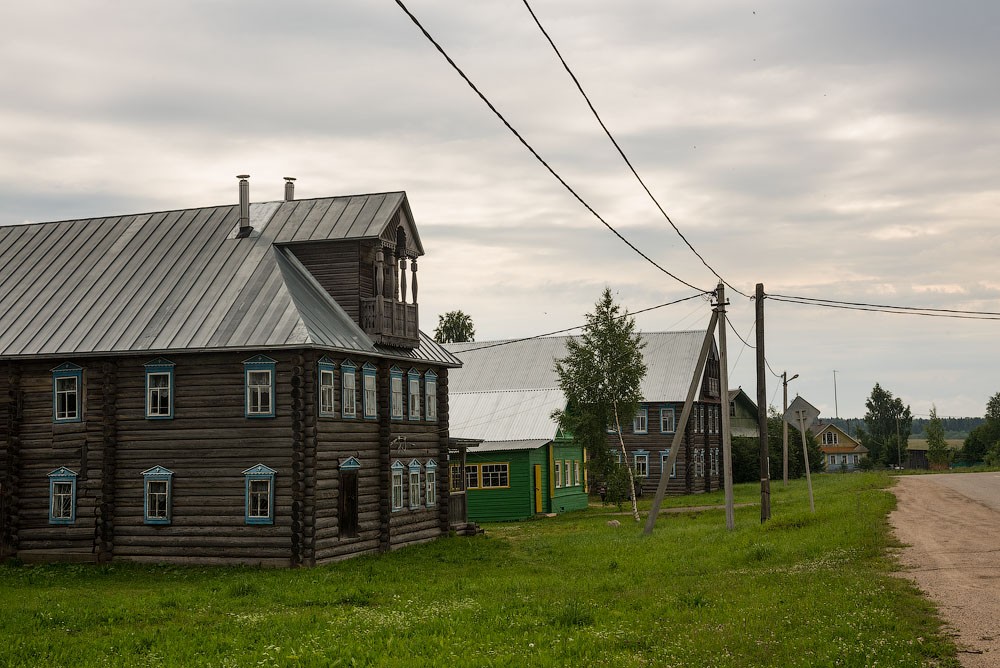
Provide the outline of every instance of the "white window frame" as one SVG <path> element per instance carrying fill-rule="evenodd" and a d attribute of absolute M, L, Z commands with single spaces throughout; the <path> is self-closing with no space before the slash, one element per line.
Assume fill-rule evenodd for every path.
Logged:
<path fill-rule="evenodd" d="M 376 368 L 372 365 L 366 363 L 362 369 L 363 385 L 363 409 L 365 419 L 375 419 L 377 416 L 377 391 Z"/>
<path fill-rule="evenodd" d="M 150 419 L 171 419 L 174 415 L 174 365 L 167 360 L 159 358 L 145 365 L 145 418 Z M 166 385 L 154 387 L 152 380 L 166 378 Z"/>
<path fill-rule="evenodd" d="M 466 489 L 480 489 L 479 470 L 479 466 L 476 464 L 466 464 L 464 473 L 465 475 Z M 472 476 L 471 481 L 470 480 L 470 475 Z"/>
<path fill-rule="evenodd" d="M 75 524 L 77 500 L 76 494 L 77 490 L 77 473 L 64 466 L 49 473 L 49 516 L 48 523 L 52 525 L 70 525 Z"/>
<path fill-rule="evenodd" d="M 404 400 L 402 372 L 398 368 L 394 367 L 390 370 L 390 415 L 393 420 L 402 420 L 404 417 Z"/>
<path fill-rule="evenodd" d="M 495 463 L 485 463 L 480 465 L 480 475 L 481 487 L 484 489 L 504 489 L 510 487 L 509 467 L 509 463 Z M 492 484 L 494 474 L 496 475 L 498 484 Z"/>
<path fill-rule="evenodd" d="M 425 505 L 429 507 L 437 506 L 436 471 L 437 466 L 435 460 L 429 460 L 425 466 L 425 484 L 426 488 L 425 495 Z"/>
<path fill-rule="evenodd" d="M 325 366 L 320 366 L 319 371 L 319 416 L 336 416 L 335 372 L 334 368 Z"/>
<path fill-rule="evenodd" d="M 574 486 L 581 486 L 581 465 L 579 460 L 574 460 Z"/>
<path fill-rule="evenodd" d="M 648 477 L 649 473 L 648 458 L 648 451 L 636 451 L 633 456 L 634 470 L 636 477 Z"/>
<path fill-rule="evenodd" d="M 341 382 L 342 386 L 341 409 L 341 417 L 347 419 L 353 419 L 357 417 L 357 398 L 356 375 L 357 366 L 350 362 L 344 362 L 341 366 Z"/>
<path fill-rule="evenodd" d="M 53 423 L 82 422 L 84 392 L 83 371 L 81 367 L 69 363 L 65 363 L 52 370 L 53 411 L 52 415 Z M 69 409 L 72 402 L 72 410 Z"/>
<path fill-rule="evenodd" d="M 676 416 L 675 409 L 671 407 L 665 407 L 660 409 L 660 429 L 661 433 L 675 433 L 676 429 Z M 669 428 L 665 428 L 664 421 L 669 416 Z"/>
<path fill-rule="evenodd" d="M 640 408 L 634 417 L 633 422 L 633 433 L 638 434 L 648 434 L 648 408 Z"/>
<path fill-rule="evenodd" d="M 156 466 L 152 468 L 142 472 L 143 477 L 144 501 L 143 505 L 144 515 L 144 523 L 152 525 L 167 525 L 171 523 L 172 517 L 172 471 L 160 466 Z M 154 491 L 153 485 L 163 485 L 162 492 L 158 490 Z"/>
<path fill-rule="evenodd" d="M 261 464 L 259 464 L 243 472 L 245 480 L 245 523 L 250 525 L 273 524 L 275 515 L 274 503 L 275 493 L 275 479 L 276 471 Z"/>
<path fill-rule="evenodd" d="M 425 416 L 428 421 L 437 421 L 437 392 L 436 388 L 437 382 L 437 376 L 430 369 L 424 374 Z"/>
<path fill-rule="evenodd" d="M 409 509 L 416 509 L 420 507 L 421 487 L 420 474 L 421 464 L 416 460 L 412 460 L 409 465 L 408 478 L 408 483 Z"/>
<path fill-rule="evenodd" d="M 391 469 L 392 473 L 391 486 L 391 506 L 393 511 L 397 511 L 402 509 L 404 504 L 403 495 L 403 477 L 404 467 L 402 463 L 397 461 L 393 463 Z"/>
<path fill-rule="evenodd" d="M 564 460 L 565 484 L 564 486 L 568 488 L 572 486 L 572 473 L 571 464 L 570 460 Z"/>
<path fill-rule="evenodd" d="M 554 460 L 554 472 L 555 488 L 562 488 L 562 460 Z"/>
<path fill-rule="evenodd" d="M 661 451 L 661 474 L 662 476 L 664 463 L 666 462 L 670 455 L 670 448 Z M 671 479 L 676 478 L 677 468 L 677 464 L 676 460 L 675 460 L 671 469 L 670 477 Z"/>
<path fill-rule="evenodd" d="M 413 421 L 420 420 L 421 416 L 421 402 L 420 381 L 419 374 L 411 370 L 407 375 L 408 399 L 408 419 Z"/>

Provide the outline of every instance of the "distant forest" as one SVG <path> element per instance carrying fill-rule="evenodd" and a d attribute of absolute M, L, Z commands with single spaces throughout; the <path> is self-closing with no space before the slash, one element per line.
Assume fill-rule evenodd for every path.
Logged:
<path fill-rule="evenodd" d="M 944 417 L 940 419 L 945 431 L 945 439 L 965 439 L 970 431 L 984 422 L 984 417 Z M 864 420 L 860 418 L 824 418 L 823 423 L 832 423 L 853 436 L 857 436 L 859 427 L 864 427 Z M 930 419 L 926 418 L 913 418 L 910 437 L 919 439 L 926 438 L 924 430 Z"/>

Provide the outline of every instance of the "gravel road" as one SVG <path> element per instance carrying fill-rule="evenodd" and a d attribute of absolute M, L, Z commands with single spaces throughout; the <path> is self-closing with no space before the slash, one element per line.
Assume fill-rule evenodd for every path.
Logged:
<path fill-rule="evenodd" d="M 904 575 L 912 579 L 938 606 L 945 620 L 955 630 L 961 664 L 967 668 L 994 668 L 1000 665 L 1000 473 L 966 473 L 899 477 L 893 490 L 898 500 L 898 508 L 889 516 L 897 538 L 907 546 L 900 554 L 900 560 L 906 568 Z"/>

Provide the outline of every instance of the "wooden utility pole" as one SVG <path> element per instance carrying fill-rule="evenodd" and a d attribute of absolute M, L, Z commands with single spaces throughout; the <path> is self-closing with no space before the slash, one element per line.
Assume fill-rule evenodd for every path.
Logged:
<path fill-rule="evenodd" d="M 760 477 L 761 489 L 761 523 L 767 521 L 771 517 L 770 507 L 769 460 L 767 422 L 767 407 L 764 340 L 764 289 L 762 283 L 757 283 L 756 287 L 755 300 L 756 324 L 757 395 L 759 436 Z"/>
<path fill-rule="evenodd" d="M 782 442 L 783 474 L 783 486 L 788 487 L 788 425 L 786 421 L 782 420 L 782 427 L 783 431 Z M 782 414 L 786 413 L 788 408 L 787 386 L 788 382 L 787 377 L 787 371 L 783 371 L 782 375 L 783 395 L 783 409 Z"/>
<path fill-rule="evenodd" d="M 720 356 L 720 391 L 723 399 L 722 410 L 722 432 L 723 468 L 726 522 L 727 529 L 731 531 L 735 529 L 733 488 L 731 446 L 731 422 L 728 401 L 729 386 L 728 381 L 728 356 L 726 338 L 726 303 L 724 291 L 724 284 L 720 282 L 717 289 L 717 299 L 716 312 L 718 316 Z"/>
<path fill-rule="evenodd" d="M 696 393 L 701 384 L 707 359 L 714 339 L 714 331 L 719 317 L 717 312 L 713 310 L 689 389 L 680 417 L 676 425 L 668 457 L 663 463 L 655 497 L 644 529 L 644 534 L 651 534 L 665 495 L 670 471 L 674 465 L 681 443 L 688 428 L 688 422 Z"/>

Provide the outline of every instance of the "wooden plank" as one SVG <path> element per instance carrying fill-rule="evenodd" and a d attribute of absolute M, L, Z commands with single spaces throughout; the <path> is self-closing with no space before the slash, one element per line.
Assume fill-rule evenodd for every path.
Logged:
<path fill-rule="evenodd" d="M 312 240 L 327 239 L 331 238 L 331 234 L 336 227 L 341 216 L 343 216 L 351 199 L 347 197 L 338 197 L 333 200 L 329 208 L 317 225 L 311 237 Z"/>
<path fill-rule="evenodd" d="M 293 237 L 294 241 L 303 241 L 312 239 L 316 229 L 328 212 L 335 201 L 332 197 L 320 200 L 317 200 Z"/>

